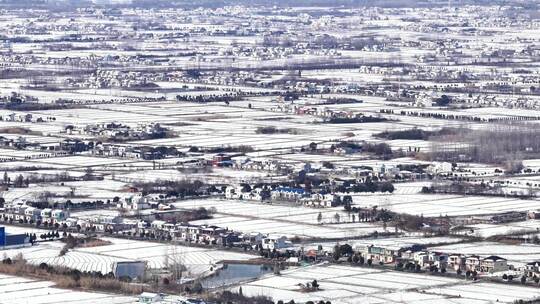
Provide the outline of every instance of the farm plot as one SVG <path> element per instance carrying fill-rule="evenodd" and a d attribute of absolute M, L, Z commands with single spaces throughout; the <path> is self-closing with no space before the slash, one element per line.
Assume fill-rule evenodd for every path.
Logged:
<path fill-rule="evenodd" d="M 448 195 L 414 194 L 410 195 L 404 194 L 395 194 L 390 195 L 384 194 L 358 194 L 353 196 L 353 200 L 356 205 L 364 207 L 369 206 L 377 206 L 401 213 L 407 213 L 417 215 L 422 215 L 428 217 L 447 216 L 459 216 L 502 213 L 512 211 L 524 211 L 533 210 L 537 208 L 539 202 L 537 199 L 527 200 L 514 198 L 496 197 L 472 196 Z"/>
<path fill-rule="evenodd" d="M 255 257 L 247 254 L 204 248 L 200 248 L 157 243 L 128 240 L 124 240 L 109 238 L 103 238 L 114 244 L 103 246 L 77 249 L 78 252 L 100 256 L 107 256 L 120 259 L 139 260 L 147 261 L 150 268 L 161 268 L 165 267 L 168 258 L 180 258 L 191 276 L 195 277 L 208 272 L 220 261 L 225 260 L 248 260 Z"/>
<path fill-rule="evenodd" d="M 200 207 L 215 208 L 217 212 L 212 219 L 192 222 L 196 224 L 212 224 L 217 225 L 246 233 L 255 232 L 285 235 L 289 237 L 297 236 L 311 238 L 317 237 L 340 238 L 369 235 L 375 231 L 384 232 L 384 227 L 369 223 L 351 222 L 347 213 L 343 212 L 341 208 L 332 208 L 318 209 L 303 207 L 279 205 L 271 205 L 259 203 L 229 200 L 188 200 L 174 203 L 175 208 L 195 209 Z M 319 212 L 321 215 L 323 224 L 319 224 L 318 218 Z M 339 224 L 335 215 L 339 214 Z M 394 228 L 389 228 L 390 232 Z"/>
<path fill-rule="evenodd" d="M 58 164 L 52 164 L 40 163 L 33 161 L 6 161 L 2 162 L 2 158 L 0 156 L 0 170 L 7 171 L 16 171 L 20 169 L 20 168 L 24 168 L 27 169 L 31 167 L 37 169 L 62 169 L 70 167 L 68 165 Z"/>
<path fill-rule="evenodd" d="M 0 303 L 21 304 L 28 304 L 26 303 L 39 304 L 66 303 L 77 304 L 89 304 L 100 303 L 121 304 L 134 303 L 137 299 L 134 297 L 102 293 L 90 292 L 86 292 L 55 288 L 53 282 L 43 281 L 0 274 L 0 292 L 1 296 Z"/>
<path fill-rule="evenodd" d="M 56 117 L 56 124 L 72 124 L 74 121 L 78 124 L 90 124 L 101 123 L 116 122 L 120 121 L 125 124 L 135 125 L 139 123 L 149 123 L 159 121 L 162 123 L 171 122 L 175 122 L 177 119 L 173 117 L 162 116 L 147 114 L 140 114 L 129 112 L 128 110 L 124 111 L 113 111 L 88 108 L 79 108 L 81 109 L 58 110 L 54 110 L 40 111 L 41 114 Z"/>
<path fill-rule="evenodd" d="M 392 237 L 388 238 L 383 238 L 355 240 L 348 240 L 340 243 L 346 243 L 350 245 L 354 248 L 357 248 L 371 245 L 383 247 L 389 249 L 399 249 L 416 245 L 431 245 L 452 244 L 461 242 L 463 239 L 455 237 L 436 237 L 407 236 L 396 238 Z M 322 245 L 324 250 L 331 252 L 336 244 L 336 242 L 324 242 L 322 243 L 319 242 L 311 244 L 302 244 L 297 246 L 306 249 L 318 249 L 318 245 Z M 460 246 L 457 244 L 456 248 Z"/>
<path fill-rule="evenodd" d="M 540 295 L 540 291 L 536 288 L 530 288 L 518 286 L 508 286 L 506 285 L 503 287 L 497 284 L 483 283 L 479 283 L 472 286 L 466 286 L 469 284 L 462 284 L 451 286 L 447 286 L 439 288 L 433 288 L 425 290 L 426 293 L 442 295 L 449 297 L 458 297 L 462 299 L 467 299 L 471 301 L 484 301 L 488 303 L 513 303 L 520 299 L 537 299 Z"/>
<path fill-rule="evenodd" d="M 449 303 L 473 303 L 484 304 L 496 302 L 511 303 L 519 299 L 533 299 L 539 297 L 540 293 L 537 289 L 518 286 L 512 286 L 512 292 L 508 292 L 499 285 L 491 283 L 481 283 L 477 284 L 462 280 L 452 278 L 438 277 L 387 270 L 372 269 L 333 265 L 318 265 L 307 267 L 287 270 L 282 272 L 280 276 L 268 275 L 256 281 L 242 285 L 243 293 L 249 295 L 265 295 L 277 300 L 287 301 L 293 299 L 299 302 L 324 300 L 339 303 L 433 303 L 441 304 Z M 321 290 L 308 293 L 301 291 L 299 284 L 310 282 L 316 278 Z"/>
<path fill-rule="evenodd" d="M 421 192 L 422 188 L 426 186 L 430 186 L 432 184 L 429 182 L 408 182 L 404 183 L 398 183 L 394 184 L 395 189 L 393 193 L 394 194 L 403 194 L 401 195 L 410 194 L 417 194 Z"/>
<path fill-rule="evenodd" d="M 39 197 L 39 195 L 45 192 L 50 193 L 57 197 L 75 195 L 71 199 L 72 203 L 77 203 L 77 201 L 84 200 L 98 199 L 105 200 L 111 199 L 116 196 L 120 197 L 131 196 L 132 194 L 124 191 L 125 183 L 108 179 L 96 181 L 88 181 L 66 182 L 62 185 L 48 184 L 31 184 L 30 187 L 18 188 L 12 188 L 8 191 L 4 191 L 2 195 L 6 200 L 23 199 L 29 199 Z M 35 174 L 34 171 L 30 173 L 22 173 L 23 176 Z M 70 175 L 76 175 L 69 171 L 65 171 Z M 14 179 L 15 175 L 7 174 Z"/>
<path fill-rule="evenodd" d="M 160 180 L 175 181 L 187 179 L 190 180 L 204 180 L 204 182 L 208 184 L 219 183 L 217 184 L 229 183 L 233 184 L 242 182 L 272 178 L 274 181 L 287 178 L 284 176 L 272 176 L 269 174 L 263 172 L 245 171 L 225 169 L 215 169 L 211 172 L 207 173 L 183 173 L 177 170 L 166 169 L 164 170 L 144 170 L 123 174 L 116 174 L 114 179 L 131 182 L 151 182 Z"/>
<path fill-rule="evenodd" d="M 45 184 L 31 184 L 30 187 L 20 188 L 12 188 L 8 191 L 3 191 L 2 196 L 5 200 L 10 201 L 17 199 L 34 199 L 38 197 L 45 192 L 55 193 L 53 194 L 60 196 L 64 195 L 65 196 L 69 195 L 70 190 L 69 187 L 64 186 L 60 186 Z"/>
<path fill-rule="evenodd" d="M 189 116 L 203 114 L 207 115 L 210 114 L 223 114 L 240 112 L 244 112 L 244 110 L 233 107 L 214 105 L 204 105 L 192 103 L 177 103 L 162 102 L 158 103 L 138 103 L 130 104 L 129 107 L 119 104 L 102 104 L 90 106 L 93 108 L 102 110 L 122 112 L 127 112 L 146 115 L 167 116 L 167 117 L 174 116 Z"/>
<path fill-rule="evenodd" d="M 351 160 L 356 160 L 365 158 L 361 156 L 350 156 L 328 155 L 309 154 L 303 153 L 294 153 L 290 154 L 282 155 L 276 158 L 287 160 L 299 161 L 306 162 L 345 162 Z"/>
<path fill-rule="evenodd" d="M 21 160 L 38 157 L 50 157 L 54 154 L 51 153 L 39 151 L 18 150 L 12 149 L 7 149 L 1 148 L 0 151 L 0 158 L 9 157 L 16 158 L 14 159 Z"/>
<path fill-rule="evenodd" d="M 3 224 L 1 225 L 5 227 L 6 232 L 9 234 L 20 234 L 29 233 L 33 234 L 34 233 L 37 235 L 49 232 L 49 230 L 45 229 L 40 229 L 36 227 L 26 227 L 16 226 Z"/>
<path fill-rule="evenodd" d="M 321 140 L 315 136 L 305 136 L 283 135 L 276 136 L 272 135 L 263 136 L 256 134 L 237 135 L 215 131 L 208 131 L 213 134 L 204 135 L 199 133 L 194 135 L 187 134 L 172 138 L 149 140 L 134 142 L 135 143 L 156 146 L 172 146 L 189 147 L 193 146 L 211 148 L 234 146 L 249 146 L 256 150 L 275 149 L 281 149 L 307 146 L 312 142 Z"/>
<path fill-rule="evenodd" d="M 465 234 L 482 237 L 487 237 L 499 235 L 518 234 L 524 234 L 537 233 L 540 228 L 540 221 L 536 220 L 528 220 L 526 221 L 516 222 L 496 224 L 484 224 L 468 225 L 469 230 L 465 230 L 461 233 Z"/>
<path fill-rule="evenodd" d="M 27 143 L 50 144 L 55 144 L 60 142 L 61 140 L 60 138 L 44 136 L 49 132 L 45 131 L 53 131 L 48 129 L 48 125 L 39 124 L 35 124 L 27 123 L 29 124 L 11 123 L 6 125 L 0 121 L 0 129 L 3 128 L 20 127 L 29 129 L 37 134 L 41 133 L 46 134 L 42 136 L 40 135 L 19 134 L 9 133 L 0 133 L 0 137 L 1 136 L 7 139 L 17 141 L 22 137 Z M 54 130 L 55 133 L 58 130 Z"/>
<path fill-rule="evenodd" d="M 206 274 L 215 269 L 218 262 L 224 260 L 247 260 L 255 257 L 247 254 L 212 249 L 191 247 L 157 243 L 109 238 L 103 238 L 113 244 L 95 247 L 79 248 L 71 250 L 63 256 L 58 255 L 64 244 L 58 241 L 43 243 L 30 247 L 6 250 L 6 256 L 13 257 L 21 253 L 28 262 L 37 265 L 44 263 L 51 265 L 63 266 L 84 271 L 98 271 L 105 273 L 112 271 L 113 263 L 121 261 L 146 261 L 150 268 L 161 268 L 165 267 L 168 259 L 175 258 L 180 259 L 187 269 L 188 274 L 192 277 L 197 277 Z"/>
<path fill-rule="evenodd" d="M 335 163 L 338 165 L 360 166 L 379 167 L 383 165 L 387 167 L 395 167 L 399 165 L 427 165 L 431 162 L 422 161 L 411 158 L 406 157 L 404 158 L 396 158 L 396 159 L 381 161 L 383 160 L 369 159 L 355 160 L 339 161 Z"/>
<path fill-rule="evenodd" d="M 70 251 L 63 256 L 58 256 L 64 244 L 58 241 L 59 242 L 53 242 L 43 243 L 30 247 L 6 250 L 6 255 L 13 258 L 20 253 L 30 263 L 36 265 L 43 263 L 56 266 L 62 266 L 83 271 L 99 271 L 106 274 L 111 271 L 114 262 L 125 261 L 131 260 L 111 256 L 88 253 L 75 250 Z"/>
<path fill-rule="evenodd" d="M 58 157 L 50 157 L 35 159 L 31 159 L 23 161 L 0 163 L 0 168 L 3 167 L 7 168 L 20 166 L 21 167 L 35 167 L 65 169 L 69 168 L 72 169 L 85 169 L 89 167 L 96 170 L 99 169 L 105 169 L 111 166 L 127 164 L 133 162 L 132 160 L 109 158 L 86 156 L 62 156 Z"/>

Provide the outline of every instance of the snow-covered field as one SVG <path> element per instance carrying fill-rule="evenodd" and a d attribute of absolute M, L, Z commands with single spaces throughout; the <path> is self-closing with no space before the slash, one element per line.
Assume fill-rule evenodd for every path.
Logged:
<path fill-rule="evenodd" d="M 456 253 L 468 255 L 476 255 L 485 256 L 496 255 L 501 257 L 507 259 L 509 264 L 512 264 L 516 267 L 520 267 L 527 263 L 540 260 L 540 245 L 528 244 L 518 244 L 514 245 L 491 242 L 477 242 L 473 243 L 469 243 L 438 246 L 429 249 L 450 253 Z"/>
<path fill-rule="evenodd" d="M 380 246 L 389 249 L 399 249 L 416 245 L 429 245 L 452 244 L 460 242 L 464 239 L 453 237 L 433 237 L 411 236 L 405 236 L 403 237 L 376 238 L 357 240 L 347 240 L 346 243 L 350 245 L 355 249 L 360 247 L 364 247 L 369 245 Z M 311 244 L 302 244 L 297 246 L 305 248 L 303 250 L 312 249 L 317 249 L 319 245 L 322 245 L 324 250 L 331 252 L 336 244 L 336 242 L 319 242 Z M 339 243 L 345 243 L 344 241 Z M 455 246 L 459 248 L 459 245 Z"/>
<path fill-rule="evenodd" d="M 526 221 L 515 222 L 496 224 L 479 224 L 466 226 L 472 230 L 464 231 L 464 232 L 471 235 L 475 236 L 484 237 L 488 237 L 498 235 L 505 235 L 514 233 L 518 233 L 522 234 L 525 233 L 529 234 L 538 232 L 540 228 L 540 220 L 528 220 Z"/>
<path fill-rule="evenodd" d="M 138 181 L 143 182 L 153 182 L 159 180 L 165 180 L 169 181 L 180 180 L 201 180 L 208 184 L 219 184 L 228 183 L 232 184 L 239 183 L 248 182 L 252 180 L 269 179 L 276 180 L 285 180 L 286 176 L 279 176 L 273 175 L 263 172 L 257 172 L 253 171 L 249 172 L 237 170 L 225 169 L 215 169 L 211 172 L 203 173 L 183 173 L 173 169 L 166 169 L 164 170 L 143 170 L 122 174 L 116 174 L 116 179 L 120 179 L 127 182 L 131 181 L 134 182 Z"/>
<path fill-rule="evenodd" d="M 123 261 L 147 261 L 149 268 L 163 268 L 168 258 L 180 258 L 191 276 L 196 276 L 210 272 L 211 268 L 215 269 L 216 264 L 222 260 L 247 260 L 255 257 L 247 254 L 212 249 L 191 247 L 148 242 L 110 238 L 102 238 L 113 243 L 103 246 L 83 248 L 78 248 L 71 250 L 64 256 L 58 256 L 64 244 L 58 241 L 42 243 L 29 247 L 4 251 L 7 256 L 13 257 L 20 252 L 28 262 L 35 264 L 46 263 L 52 265 L 59 265 L 84 271 L 100 271 L 104 273 L 110 272 L 114 262 Z"/>
<path fill-rule="evenodd" d="M 92 304 L 99 303 L 122 304 L 133 303 L 138 300 L 134 297 L 120 295 L 92 292 L 87 292 L 63 289 L 53 287 L 54 283 L 47 281 L 43 281 L 0 274 L 0 303 L 5 304 L 48 304 L 59 303 L 82 304 Z"/>
<path fill-rule="evenodd" d="M 293 298 L 296 302 L 321 300 L 330 301 L 334 303 L 371 303 L 403 303 L 418 304 L 422 303 L 437 304 L 466 304 L 511 303 L 519 299 L 535 299 L 540 297 L 540 290 L 533 288 L 485 283 L 475 283 L 461 279 L 423 275 L 396 271 L 333 265 L 317 265 L 302 268 L 290 269 L 282 272 L 280 276 L 272 275 L 267 275 L 258 280 L 242 285 L 243 293 L 249 295 L 265 295 L 277 300 L 282 300 L 286 302 Z M 297 284 L 310 282 L 316 278 L 321 290 L 308 293 L 301 291 Z"/>
<path fill-rule="evenodd" d="M 257 232 L 284 235 L 290 237 L 294 236 L 307 237 L 321 237 L 336 238 L 360 236 L 369 234 L 375 231 L 384 232 L 383 226 L 369 223 L 351 222 L 348 214 L 344 212 L 342 208 L 324 208 L 320 209 L 314 208 L 258 203 L 246 201 L 207 199 L 203 200 L 195 200 L 179 201 L 173 204 L 178 208 L 195 209 L 201 207 L 210 208 L 215 207 L 217 212 L 212 219 L 195 221 L 194 224 L 212 224 L 247 233 L 252 232 Z M 324 225 L 319 225 L 317 219 L 320 212 Z M 340 223 L 336 223 L 335 216 L 336 212 L 340 217 Z M 394 228 L 388 228 L 391 232 Z"/>
<path fill-rule="evenodd" d="M 459 216 L 502 213 L 512 211 L 525 211 L 538 209 L 539 199 L 526 200 L 514 198 L 475 196 L 445 195 L 439 194 L 382 194 L 378 194 L 359 194 L 353 195 L 354 204 L 362 207 L 377 206 L 401 213 L 406 213 L 428 217 L 449 216 Z"/>

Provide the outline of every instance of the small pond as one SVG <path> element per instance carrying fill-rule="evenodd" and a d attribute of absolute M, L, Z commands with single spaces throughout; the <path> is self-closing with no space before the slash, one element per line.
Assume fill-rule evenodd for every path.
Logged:
<path fill-rule="evenodd" d="M 216 288 L 236 284 L 241 282 L 258 278 L 265 274 L 273 272 L 273 267 L 265 265 L 241 264 L 225 264 L 222 269 L 218 270 L 215 275 L 209 277 L 201 281 L 201 283 L 204 288 Z"/>

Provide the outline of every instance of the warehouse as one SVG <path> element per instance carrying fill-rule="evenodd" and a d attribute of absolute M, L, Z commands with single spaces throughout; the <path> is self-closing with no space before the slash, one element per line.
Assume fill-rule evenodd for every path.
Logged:
<path fill-rule="evenodd" d="M 1 250 L 10 249 L 28 246 L 31 246 L 30 239 L 29 235 L 23 234 L 6 234 L 5 229 L 5 227 L 0 227 L 0 248 Z"/>

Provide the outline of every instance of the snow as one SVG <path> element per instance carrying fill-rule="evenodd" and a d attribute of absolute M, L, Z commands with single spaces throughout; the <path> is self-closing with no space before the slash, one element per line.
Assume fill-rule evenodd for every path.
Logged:
<path fill-rule="evenodd" d="M 121 304 L 134 303 L 137 299 L 133 297 L 120 295 L 92 292 L 87 292 L 55 288 L 54 283 L 46 281 L 41 281 L 0 274 L 0 292 L 1 296 L 0 303 L 23 304 L 46 304 L 59 303 L 82 304 L 102 303 Z"/>
<path fill-rule="evenodd" d="M 501 303 L 511 303 L 519 299 L 534 299 L 540 296 L 540 292 L 536 289 L 513 285 L 502 288 L 499 284 L 489 283 L 477 283 L 449 277 L 430 276 L 419 274 L 372 268 L 364 268 L 325 264 L 291 269 L 282 271 L 280 276 L 267 275 L 253 282 L 242 284 L 242 292 L 247 295 L 266 295 L 276 300 L 282 300 L 286 302 L 293 298 L 296 302 L 325 300 L 334 303 L 434 303 L 440 304 L 461 303 L 487 304 L 497 301 Z M 316 278 L 321 290 L 307 293 L 301 292 L 298 284 L 310 282 Z"/>
<path fill-rule="evenodd" d="M 210 272 L 211 268 L 215 269 L 217 263 L 223 260 L 247 260 L 255 257 L 247 254 L 208 248 L 201 248 L 167 244 L 110 238 L 103 238 L 103 240 L 109 241 L 113 244 L 103 246 L 75 248 L 62 256 L 58 255 L 64 244 L 59 241 L 39 243 L 31 247 L 5 250 L 5 254 L 10 257 L 15 257 L 20 252 L 28 262 L 37 265 L 44 263 L 72 268 L 84 271 L 99 271 L 105 274 L 112 271 L 113 262 L 126 261 L 146 261 L 149 268 L 164 268 L 167 260 L 166 256 L 180 256 L 190 276 L 196 277 Z"/>

